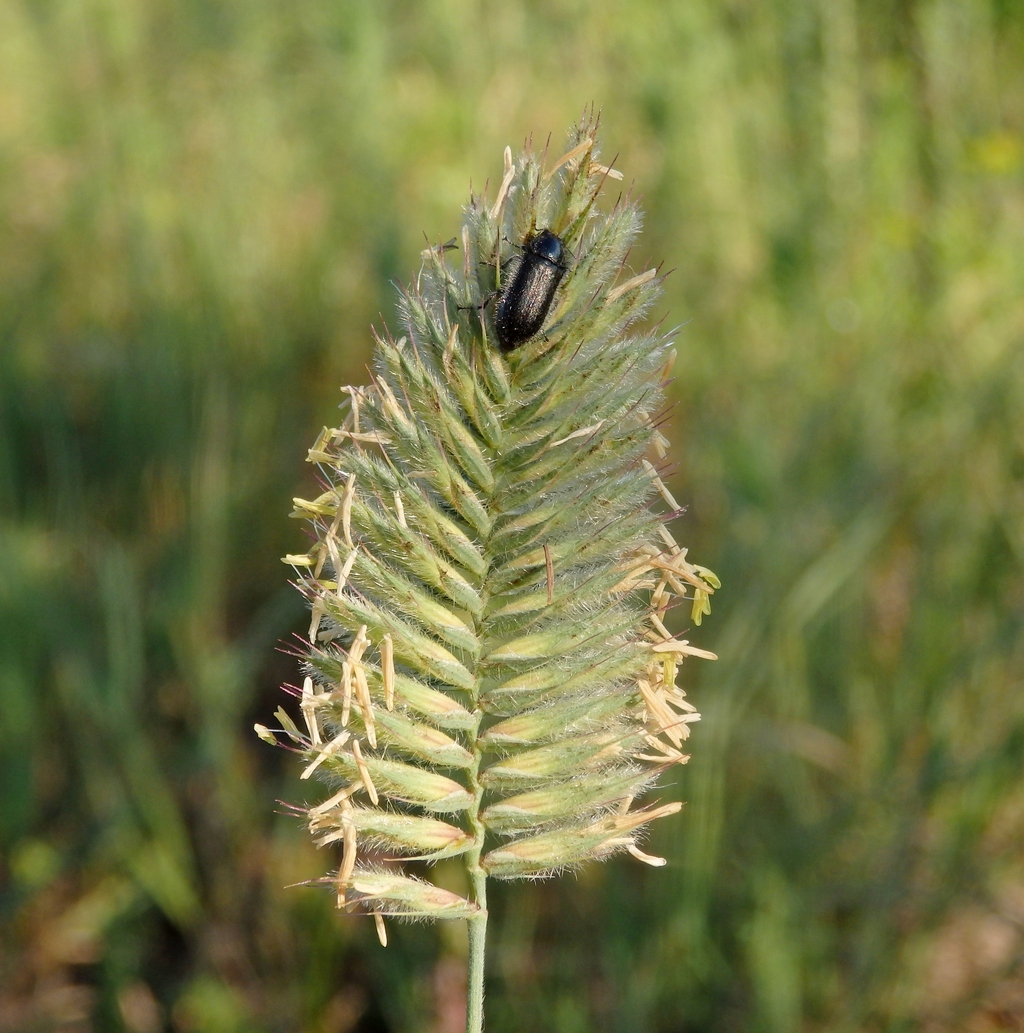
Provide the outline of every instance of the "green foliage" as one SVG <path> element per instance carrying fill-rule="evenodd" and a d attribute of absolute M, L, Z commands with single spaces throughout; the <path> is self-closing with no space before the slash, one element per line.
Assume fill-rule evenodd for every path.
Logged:
<path fill-rule="evenodd" d="M 303 625 L 297 593 L 281 586 L 278 556 L 297 547 L 279 500 L 318 493 L 296 470 L 340 383 L 364 383 L 371 321 L 394 311 L 390 281 L 413 268 L 424 238 L 442 239 L 468 183 L 504 146 L 569 124 L 592 98 L 649 215 L 634 265 L 653 255 L 675 268 L 658 309 L 682 323 L 670 426 L 686 542 L 729 584 L 706 635 L 722 661 L 700 667 L 701 751 L 674 777 L 685 812 L 651 832 L 669 867 L 650 874 L 627 859 L 584 869 L 571 884 L 498 884 L 492 894 L 491 1027 L 501 1029 L 715 1031 L 801 1029 L 966 1029 L 1013 1013 L 1002 973 L 1012 969 L 1021 836 L 1022 365 L 1024 25 L 1019 7 L 1001 0 L 523 4 L 255 2 L 127 4 L 124 0 L 16 0 L 0 9 L 0 707 L 0 971 L 5 1013 L 24 1028 L 68 1027 L 68 1008 L 96 1014 L 95 1029 L 145 1028 L 146 1000 L 177 1029 L 343 1029 L 360 1021 L 413 1032 L 432 1022 L 459 923 L 406 930 L 381 952 L 367 923 L 336 919 L 316 892 L 281 887 L 319 877 L 326 865 L 293 817 L 270 818 L 274 799 L 301 800 L 307 783 L 250 735 L 294 667 L 271 646 Z M 444 889 L 465 897 L 455 858 L 431 870 Z M 459 738 L 468 712 L 454 704 L 441 731 Z M 422 692 L 420 723 L 439 701 Z"/>

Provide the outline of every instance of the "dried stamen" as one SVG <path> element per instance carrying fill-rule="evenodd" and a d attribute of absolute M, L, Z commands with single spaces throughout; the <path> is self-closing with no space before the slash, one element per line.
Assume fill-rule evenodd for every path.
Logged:
<path fill-rule="evenodd" d="M 380 648 L 383 682 L 386 708 L 391 712 L 394 708 L 394 700 L 395 678 L 393 641 L 390 634 L 385 634 L 382 639 Z"/>

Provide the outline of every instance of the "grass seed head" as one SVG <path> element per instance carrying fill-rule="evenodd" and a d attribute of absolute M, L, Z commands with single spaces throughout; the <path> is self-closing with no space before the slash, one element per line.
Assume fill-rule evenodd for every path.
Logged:
<path fill-rule="evenodd" d="M 681 508 L 661 478 L 667 443 L 656 426 L 663 409 L 662 384 L 673 359 L 672 340 L 639 324 L 661 289 L 658 269 L 633 267 L 630 254 L 642 220 L 636 203 L 622 196 L 602 208 L 599 194 L 619 173 L 598 161 L 596 120 L 587 117 L 572 132 L 564 155 L 546 166 L 529 148 L 516 158 L 508 148 L 494 199 L 474 195 L 465 211 L 459 257 L 453 243 L 424 249 L 420 273 L 401 299 L 402 335 L 376 335 L 373 367 L 366 386 L 344 388 L 343 420 L 320 433 L 308 458 L 318 465 L 326 490 L 314 501 L 295 499 L 295 515 L 309 521 L 316 541 L 308 554 L 287 557 L 312 608 L 300 706 L 305 732 L 279 710 L 283 734 L 307 755 L 304 778 L 316 773 L 332 785 L 328 799 L 307 809 L 310 830 L 319 846 L 341 844 L 342 859 L 334 881 L 340 907 L 373 914 L 383 944 L 383 917 L 460 918 L 479 916 L 484 878 L 535 878 L 624 851 L 648 866 L 665 862 L 639 849 L 638 838 L 650 822 L 677 812 L 680 804 L 635 805 L 666 768 L 689 759 L 681 750 L 698 715 L 675 682 L 685 657 L 714 655 L 672 635 L 674 613 L 687 611 L 698 625 L 720 583 L 710 571 L 691 563 L 664 523 Z M 398 865 L 463 857 L 473 892 L 469 899 L 439 888 Z M 499 346 L 495 319 L 500 307 L 506 336 Z"/>

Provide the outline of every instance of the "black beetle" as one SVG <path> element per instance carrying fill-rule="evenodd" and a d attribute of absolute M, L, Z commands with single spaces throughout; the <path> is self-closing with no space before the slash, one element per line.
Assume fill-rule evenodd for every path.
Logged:
<path fill-rule="evenodd" d="M 567 269 L 563 261 L 565 249 L 562 240 L 549 230 L 544 229 L 528 237 L 523 246 L 523 253 L 513 274 L 500 293 L 495 315 L 495 326 L 501 351 L 508 352 L 539 333 L 553 301 L 556 290 Z"/>

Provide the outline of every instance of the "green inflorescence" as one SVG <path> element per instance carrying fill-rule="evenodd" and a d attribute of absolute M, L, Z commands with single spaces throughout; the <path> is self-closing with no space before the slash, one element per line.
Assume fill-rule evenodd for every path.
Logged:
<path fill-rule="evenodd" d="M 474 196 L 466 210 L 459 259 L 451 245 L 427 249 L 415 285 L 402 295 L 402 336 L 379 335 L 369 385 L 348 388 L 344 423 L 322 433 L 310 453 L 327 485 L 316 501 L 296 500 L 295 515 L 309 520 L 317 540 L 308 554 L 288 557 L 313 608 L 299 725 L 283 722 L 283 731 L 308 754 L 305 778 L 315 772 L 331 784 L 334 795 L 308 812 L 316 841 L 344 845 L 335 882 L 340 906 L 385 916 L 480 918 L 485 906 L 485 879 L 541 877 L 622 851 L 657 865 L 637 844 L 644 826 L 680 807 L 635 805 L 665 768 L 688 759 L 681 748 L 697 715 L 675 683 L 677 665 L 685 655 L 712 656 L 672 636 L 663 623 L 668 609 L 684 598 L 697 624 L 718 582 L 711 573 L 690 563 L 664 525 L 678 508 L 656 472 L 666 444 L 656 425 L 664 403 L 661 384 L 674 358 L 671 339 L 658 330 L 634 329 L 660 290 L 658 271 L 627 272 L 628 255 L 642 220 L 636 203 L 622 197 L 604 213 L 595 204 L 605 182 L 622 177 L 597 162 L 595 119 L 584 119 L 571 135 L 567 152 L 550 166 L 529 148 L 515 162 L 506 148 L 504 176 L 493 202 Z M 541 227 L 558 234 L 571 258 L 543 332 L 504 355 L 495 342 L 491 301 L 518 261 L 516 246 Z M 398 861 L 463 856 L 474 891 L 465 899 L 441 890 L 381 856 Z M 360 860 L 372 846 L 373 864 Z"/>

